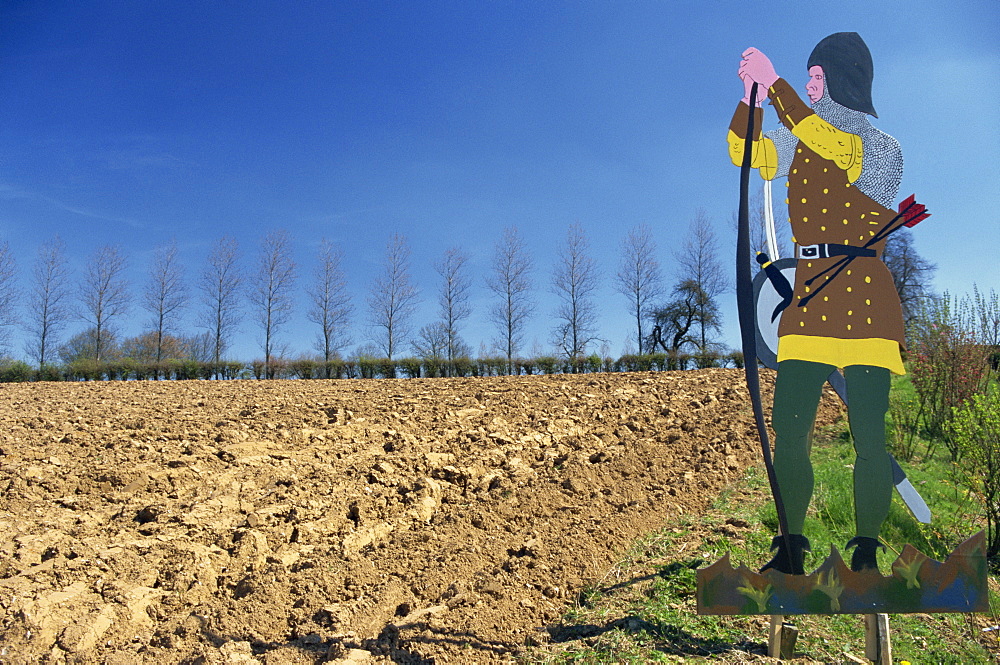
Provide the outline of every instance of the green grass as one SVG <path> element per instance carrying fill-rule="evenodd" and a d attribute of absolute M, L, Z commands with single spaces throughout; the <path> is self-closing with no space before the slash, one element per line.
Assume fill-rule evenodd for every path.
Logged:
<path fill-rule="evenodd" d="M 555 643 L 532 649 L 523 660 L 532 663 L 614 663 L 703 662 L 741 663 L 765 660 L 769 618 L 697 616 L 695 598 L 695 571 L 729 552 L 733 562 L 757 568 L 769 559 L 768 547 L 778 523 L 763 470 L 752 467 L 740 481 L 722 493 L 711 509 L 698 516 L 688 516 L 637 542 L 608 577 L 582 593 L 576 606 L 563 617 L 560 626 L 552 629 Z M 943 560 L 956 545 L 982 528 L 974 503 L 950 481 L 954 474 L 945 450 L 920 439 L 916 446 L 918 452 L 909 463 L 900 460 L 909 478 L 933 510 L 932 525 L 918 524 L 896 495 L 882 534 L 890 549 L 879 556 L 880 569 L 886 572 L 904 544 L 910 543 L 931 557 Z M 817 566 L 835 545 L 840 551 L 854 532 L 854 512 L 850 470 L 854 454 L 845 422 L 816 434 L 812 456 L 817 486 L 805 529 L 814 550 L 806 566 Z M 890 626 L 895 661 L 908 660 L 913 663 L 997 663 L 997 631 L 989 633 L 994 642 L 984 642 L 981 622 L 968 615 L 942 614 L 934 615 L 891 615 Z M 860 615 L 813 615 L 793 617 L 799 632 L 795 655 L 811 662 L 848 662 L 847 653 L 864 656 L 864 630 Z M 996 611 L 986 625 L 1000 624 Z M 907 390 L 908 382 L 904 379 L 894 390 Z"/>

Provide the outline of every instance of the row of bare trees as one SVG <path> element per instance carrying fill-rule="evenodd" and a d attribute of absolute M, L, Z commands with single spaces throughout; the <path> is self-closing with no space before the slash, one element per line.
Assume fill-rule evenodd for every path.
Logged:
<path fill-rule="evenodd" d="M 288 232 L 278 229 L 261 238 L 251 270 L 245 270 L 238 241 L 228 236 L 218 240 L 191 284 L 174 243 L 155 251 L 139 302 L 149 317 L 141 336 L 118 344 L 116 333 L 132 305 L 126 258 L 116 245 L 102 246 L 91 256 L 79 280 L 71 276 L 65 244 L 57 237 L 41 244 L 34 262 L 20 317 L 16 262 L 6 242 L 0 245 L 0 356 L 10 348 L 11 331 L 19 324 L 26 334 L 24 350 L 38 365 L 85 356 L 100 361 L 123 346 L 155 364 L 182 354 L 219 365 L 242 322 L 249 302 L 265 361 L 288 355 L 280 336 L 294 314 L 298 273 Z M 706 353 L 719 350 L 716 338 L 721 326 L 718 298 L 729 288 L 728 270 L 723 269 L 711 220 L 700 210 L 671 258 L 677 280 L 667 289 L 651 227 L 642 224 L 629 230 L 621 243 L 618 267 L 611 284 L 624 298 L 634 325 L 634 344 L 639 354 L 662 351 Z M 371 340 L 358 353 L 394 359 L 402 353 L 450 361 L 472 355 L 460 332 L 471 313 L 472 278 L 468 256 L 459 248 L 451 246 L 433 266 L 438 276 L 437 319 L 413 333 L 413 317 L 421 297 L 412 276 L 411 253 L 406 237 L 394 233 L 387 244 L 378 274 L 372 279 L 366 302 Z M 583 229 L 574 223 L 557 249 L 549 287 L 556 299 L 550 343 L 566 358 L 581 358 L 599 342 L 597 293 L 602 278 Z M 492 345 L 511 365 L 521 351 L 529 323 L 536 311 L 534 260 L 524 238 L 514 226 L 504 229 L 494 247 L 485 285 L 494 300 L 487 315 L 495 330 Z M 307 319 L 318 328 L 315 348 L 327 363 L 353 342 L 351 332 L 354 309 L 343 267 L 343 252 L 334 242 L 322 241 L 309 282 Z M 906 303 L 924 296 L 931 266 L 918 257 L 908 237 L 896 240 L 897 251 L 886 250 L 886 258 Z M 193 305 L 201 336 L 178 337 L 184 318 Z M 73 320 L 85 322 L 87 330 L 63 344 L 62 335 Z M 649 322 L 661 333 L 654 340 Z"/>

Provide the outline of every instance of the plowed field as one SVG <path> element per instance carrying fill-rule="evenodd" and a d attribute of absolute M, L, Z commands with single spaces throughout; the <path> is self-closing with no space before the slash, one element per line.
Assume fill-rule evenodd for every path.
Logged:
<path fill-rule="evenodd" d="M 681 513 L 700 511 L 760 455 L 741 371 L 718 369 L 677 373 L 399 380 L 54 383 L 0 386 L 0 663 L 133 663 L 506 662 L 530 641 L 541 642 L 585 583 L 598 580 L 633 539 Z M 820 419 L 829 423 L 839 411 L 834 399 L 825 399 Z"/>

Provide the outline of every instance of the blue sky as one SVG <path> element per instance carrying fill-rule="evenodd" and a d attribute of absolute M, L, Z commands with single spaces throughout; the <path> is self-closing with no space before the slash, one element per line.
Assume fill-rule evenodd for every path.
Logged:
<path fill-rule="evenodd" d="M 653 227 L 668 284 L 676 280 L 671 257 L 699 207 L 712 219 L 727 271 L 735 245 L 731 221 L 738 199 L 738 170 L 729 164 L 723 139 L 742 87 L 735 74 L 742 50 L 755 45 L 801 90 L 806 80 L 806 58 L 817 41 L 834 31 L 858 31 L 874 53 L 876 126 L 900 139 L 906 163 L 900 198 L 914 192 L 934 215 L 914 230 L 917 251 L 939 266 L 934 287 L 956 293 L 1000 288 L 994 255 L 1000 247 L 1000 109 L 1000 5 L 991 0 L 817 3 L 783 2 L 160 2 L 1 0 L 0 5 L 0 234 L 17 254 L 23 288 L 39 245 L 57 233 L 66 241 L 77 277 L 97 247 L 117 243 L 128 257 L 136 304 L 120 328 L 123 336 L 139 334 L 147 317 L 137 302 L 154 251 L 176 239 L 192 282 L 219 236 L 237 237 L 249 270 L 262 235 L 276 228 L 290 232 L 300 273 L 297 314 L 279 336 L 295 354 L 310 351 L 316 330 L 306 319 L 306 292 L 319 242 L 325 237 L 343 247 L 355 309 L 353 337 L 358 344 L 368 340 L 366 295 L 390 236 L 398 231 L 411 242 L 414 280 L 422 293 L 414 328 L 436 320 L 438 279 L 431 265 L 452 245 L 470 255 L 474 310 L 462 333 L 474 350 L 496 337 L 486 315 L 491 297 L 484 284 L 493 245 L 507 225 L 517 225 L 534 250 L 537 307 L 524 350 L 549 349 L 555 304 L 550 288 L 555 249 L 575 222 L 586 232 L 603 277 L 599 292 L 600 332 L 614 355 L 621 353 L 632 331 L 624 299 L 611 288 L 621 240 L 636 223 Z M 260 356 L 260 333 L 248 316 L 229 354 L 242 360 Z M 738 344 L 733 296 L 726 295 L 723 342 Z M 193 297 L 183 326 L 192 333 L 198 304 Z M 21 331 L 16 330 L 12 354 L 21 357 Z"/>

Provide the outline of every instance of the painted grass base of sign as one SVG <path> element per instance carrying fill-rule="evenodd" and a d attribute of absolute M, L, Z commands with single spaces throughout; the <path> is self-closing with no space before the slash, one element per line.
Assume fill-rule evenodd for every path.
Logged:
<path fill-rule="evenodd" d="M 942 563 L 929 558 L 908 543 L 891 567 L 891 575 L 884 576 L 874 572 L 857 573 L 850 570 L 835 547 L 822 565 L 809 575 L 788 575 L 772 570 L 760 575 L 743 565 L 733 569 L 729 553 L 712 565 L 697 571 L 697 612 L 703 615 L 750 615 L 951 613 L 984 612 L 989 610 L 985 532 L 980 532 L 964 542 Z"/>

